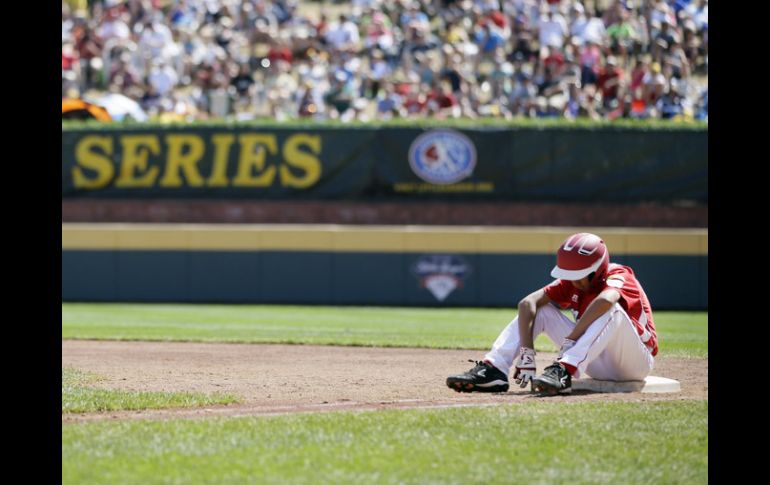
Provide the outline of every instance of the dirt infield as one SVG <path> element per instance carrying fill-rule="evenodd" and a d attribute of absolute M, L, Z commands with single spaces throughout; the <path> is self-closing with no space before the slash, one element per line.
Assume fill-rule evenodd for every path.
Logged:
<path fill-rule="evenodd" d="M 462 372 L 473 366 L 467 359 L 481 359 L 482 351 L 283 345 L 225 344 L 162 342 L 133 342 L 66 340 L 62 342 L 62 366 L 98 374 L 105 378 L 94 385 L 99 387 L 140 391 L 188 391 L 233 393 L 241 398 L 241 404 L 190 409 L 131 411 L 62 415 L 62 423 L 97 420 L 195 418 L 217 416 L 242 416 L 283 414 L 297 412 L 490 405 L 546 399 L 562 402 L 581 402 L 595 400 L 651 401 L 660 400 L 708 399 L 708 360 L 657 357 L 653 375 L 680 380 L 682 392 L 667 394 L 645 394 L 639 393 L 605 394 L 575 391 L 574 395 L 542 398 L 513 386 L 507 394 L 459 394 L 447 388 L 444 383 L 448 375 Z M 553 361 L 554 354 L 538 353 L 538 370 Z"/>

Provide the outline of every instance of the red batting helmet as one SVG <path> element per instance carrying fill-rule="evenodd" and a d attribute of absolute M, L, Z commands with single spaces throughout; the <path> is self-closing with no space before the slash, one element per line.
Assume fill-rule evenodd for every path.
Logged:
<path fill-rule="evenodd" d="M 603 240 L 594 234 L 586 233 L 577 233 L 567 238 L 560 247 L 557 254 L 557 263 L 550 275 L 555 278 L 572 281 L 579 280 L 586 277 L 592 273 L 596 273 L 600 278 L 606 271 L 609 264 L 609 252 Z"/>

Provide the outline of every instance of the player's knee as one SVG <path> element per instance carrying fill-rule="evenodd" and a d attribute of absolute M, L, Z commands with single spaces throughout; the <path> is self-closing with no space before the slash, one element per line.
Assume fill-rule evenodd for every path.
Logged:
<path fill-rule="evenodd" d="M 541 317 L 553 315 L 557 314 L 561 314 L 558 308 L 551 304 L 546 304 L 537 309 L 537 316 Z"/>

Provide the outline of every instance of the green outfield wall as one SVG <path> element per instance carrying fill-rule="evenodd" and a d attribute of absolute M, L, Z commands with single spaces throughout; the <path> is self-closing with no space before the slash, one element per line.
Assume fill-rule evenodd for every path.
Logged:
<path fill-rule="evenodd" d="M 555 262 L 555 251 L 566 236 L 575 232 L 594 232 L 606 239 L 613 261 L 632 266 L 656 309 L 708 309 L 708 231 L 703 229 L 659 230 L 619 228 L 582 228 L 446 226 L 353 226 L 331 225 L 62 224 L 62 297 L 63 301 L 268 303 L 451 306 L 513 306 L 526 294 L 553 281 L 548 275 Z"/>
<path fill-rule="evenodd" d="M 62 195 L 63 199 L 245 200 L 466 201 L 571 202 L 590 203 L 689 202 L 703 204 L 708 202 L 708 129 L 634 129 L 618 127 L 577 128 L 491 127 L 469 128 L 373 127 L 265 127 L 234 124 L 230 126 L 145 127 L 141 125 L 68 128 L 62 130 Z"/>

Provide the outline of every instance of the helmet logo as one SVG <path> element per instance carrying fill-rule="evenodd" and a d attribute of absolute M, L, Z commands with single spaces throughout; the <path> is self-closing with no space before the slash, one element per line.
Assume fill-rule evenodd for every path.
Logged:
<path fill-rule="evenodd" d="M 586 243 L 588 243 L 590 239 L 588 235 L 581 234 L 574 237 L 565 242 L 563 248 L 564 251 L 572 251 L 575 247 L 579 245 L 578 254 L 583 255 L 591 255 L 598 249 L 598 245 L 590 249 L 585 248 Z"/>

